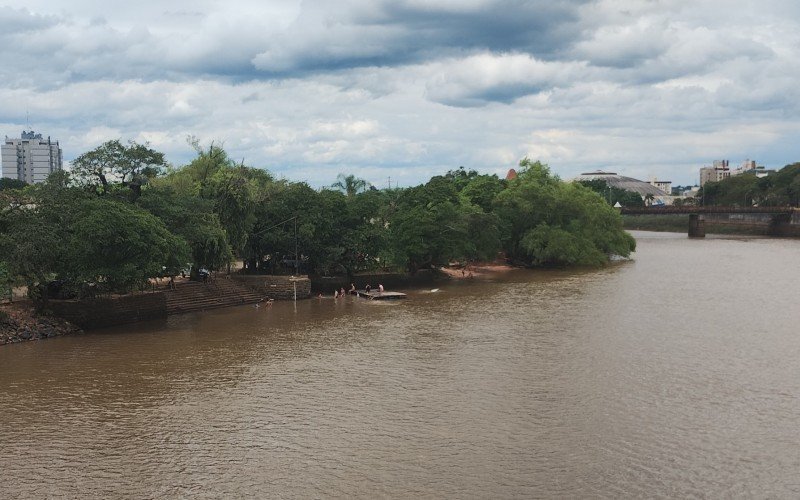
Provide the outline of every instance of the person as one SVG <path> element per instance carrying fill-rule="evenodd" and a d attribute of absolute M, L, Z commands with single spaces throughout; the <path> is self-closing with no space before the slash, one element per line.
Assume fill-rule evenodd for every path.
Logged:
<path fill-rule="evenodd" d="M 338 299 L 339 293 L 338 295 L 338 290 L 335 290 L 334 293 L 334 298 L 337 299 Z"/>
<path fill-rule="evenodd" d="M 356 288 L 354 283 L 351 283 L 350 292 L 350 294 L 356 294 Z"/>
<path fill-rule="evenodd" d="M 368 293 L 370 292 L 371 288 L 370 284 L 367 284 L 365 287 L 365 292 Z"/>
<path fill-rule="evenodd" d="M 176 288 L 175 280 L 175 276 L 171 274 L 169 282 L 169 287 L 171 290 L 175 290 Z"/>
<path fill-rule="evenodd" d="M 379 288 L 379 292 L 381 295 L 384 291 L 384 288 L 382 284 L 379 284 L 378 290 Z"/>
<path fill-rule="evenodd" d="M 340 296 L 343 297 L 346 295 L 345 289 L 342 287 L 340 290 Z"/>

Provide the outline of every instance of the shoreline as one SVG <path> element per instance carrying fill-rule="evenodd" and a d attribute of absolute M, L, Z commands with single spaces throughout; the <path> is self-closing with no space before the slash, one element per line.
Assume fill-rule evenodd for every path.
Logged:
<path fill-rule="evenodd" d="M 54 316 L 38 313 L 32 302 L 28 300 L 23 300 L 17 302 L 0 304 L 0 346 L 10 344 L 83 333 L 82 329 L 63 319 Z"/>
<path fill-rule="evenodd" d="M 477 262 L 468 264 L 464 267 L 452 266 L 440 267 L 439 271 L 451 279 L 462 280 L 466 280 L 484 277 L 489 274 L 506 273 L 520 268 L 499 260 L 491 262 Z"/>

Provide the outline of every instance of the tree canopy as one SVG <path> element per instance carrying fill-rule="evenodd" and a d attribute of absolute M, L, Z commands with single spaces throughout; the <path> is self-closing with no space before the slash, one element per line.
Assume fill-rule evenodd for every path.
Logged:
<path fill-rule="evenodd" d="M 106 142 L 94 149 L 82 154 L 72 161 L 72 172 L 75 180 L 84 185 L 95 189 L 101 194 L 107 194 L 111 186 L 117 183 L 121 186 L 131 190 L 133 197 L 138 197 L 144 184 L 161 173 L 166 165 L 163 154 L 150 148 L 145 144 L 139 144 L 133 141 L 129 142 L 126 147 L 120 140 L 116 139 Z"/>
<path fill-rule="evenodd" d="M 622 230 L 620 217 L 596 191 L 602 187 L 561 182 L 543 163 L 522 159 L 517 178 L 508 181 L 461 167 L 438 176 L 419 186 L 378 190 L 352 175 L 341 175 L 331 188 L 314 189 L 305 183 L 274 179 L 267 171 L 232 161 L 222 147 L 212 144 L 207 149 L 193 142 L 198 155 L 184 167 L 166 167 L 162 154 L 133 142 L 127 144 L 112 140 L 76 158 L 74 175 L 56 172 L 45 183 L 0 191 L 0 250 L 4 251 L 6 275 L 33 288 L 57 279 L 111 291 L 124 291 L 143 286 L 149 278 L 163 273 L 174 274 L 187 267 L 221 269 L 237 257 L 243 260 L 248 272 L 283 273 L 351 274 L 379 269 L 416 271 L 446 265 L 455 261 L 490 260 L 502 254 L 516 262 L 530 266 L 601 265 L 613 254 L 628 256 L 635 248 L 634 240 Z"/>
<path fill-rule="evenodd" d="M 729 177 L 718 182 L 706 182 L 698 195 L 705 205 L 746 206 L 800 206 L 800 163 L 794 163 L 786 166 L 774 173 L 763 177 L 758 177 L 752 172 L 748 172 L 738 175 Z"/>

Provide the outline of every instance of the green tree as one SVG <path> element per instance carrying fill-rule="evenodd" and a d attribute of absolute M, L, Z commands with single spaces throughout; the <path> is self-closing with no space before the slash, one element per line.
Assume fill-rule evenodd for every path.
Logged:
<path fill-rule="evenodd" d="M 72 224 L 66 254 L 66 265 L 60 274 L 67 275 L 76 282 L 101 283 L 107 290 L 126 292 L 138 287 L 144 287 L 149 278 L 158 276 L 164 268 L 175 270 L 180 268 L 189 259 L 189 248 L 184 240 L 171 234 L 160 220 L 148 212 L 128 204 L 108 199 L 89 199 L 81 204 L 77 219 Z"/>
<path fill-rule="evenodd" d="M 0 178 L 0 191 L 9 190 L 17 190 L 22 189 L 27 186 L 27 183 L 21 180 L 9 178 Z"/>
<path fill-rule="evenodd" d="M 618 203 L 624 207 L 642 207 L 646 204 L 644 200 L 638 193 L 611 186 L 603 179 L 581 180 L 579 183 L 591 189 L 605 199 L 612 207 Z"/>
<path fill-rule="evenodd" d="M 493 204 L 496 197 L 505 187 L 505 183 L 495 175 L 478 175 L 470 179 L 460 192 L 460 195 L 464 198 L 471 204 L 479 207 L 487 214 L 492 212 L 494 208 Z"/>
<path fill-rule="evenodd" d="M 185 242 L 168 231 L 160 220 L 149 213 L 130 204 L 107 197 L 98 197 L 77 188 L 65 187 L 57 183 L 46 183 L 31 187 L 24 203 L 13 203 L 11 211 L 3 215 L 4 232 L 0 236 L 0 248 L 7 256 L 11 275 L 26 283 L 33 295 L 53 279 L 65 280 L 76 286 L 86 283 L 94 283 L 102 290 L 124 292 L 143 285 L 148 279 L 161 273 L 163 267 L 176 267 L 187 261 L 188 251 Z"/>
<path fill-rule="evenodd" d="M 491 255 L 497 250 L 497 239 L 496 218 L 485 214 L 481 208 L 471 204 L 464 198 L 460 197 L 453 179 L 447 176 L 435 176 L 427 184 L 402 191 L 398 197 L 395 210 L 389 221 L 389 232 L 390 252 L 394 263 L 412 272 L 425 268 L 431 268 L 445 265 L 452 261 Z"/>
<path fill-rule="evenodd" d="M 369 184 L 366 180 L 358 178 L 353 175 L 349 175 L 339 174 L 337 177 L 337 181 L 331 185 L 331 187 L 343 191 L 348 197 L 352 197 L 368 188 Z"/>
<path fill-rule="evenodd" d="M 579 183 L 564 183 L 551 175 L 546 165 L 523 158 L 516 180 L 509 182 L 509 188 L 499 194 L 496 203 L 496 212 L 503 223 L 503 245 L 507 255 L 515 260 L 533 265 L 598 265 L 608 261 L 610 254 L 628 256 L 635 248 L 635 240 L 623 230 L 620 216 L 601 196 Z"/>
<path fill-rule="evenodd" d="M 139 144 L 131 140 L 126 147 L 121 141 L 115 139 L 104 143 L 96 148 L 80 155 L 72 163 L 72 170 L 74 178 L 80 183 L 102 194 L 107 194 L 113 184 L 119 183 L 122 187 L 129 188 L 134 199 L 141 195 L 141 187 L 151 179 L 161 174 L 166 164 L 163 153 L 158 152 L 150 148 L 145 144 Z"/>
<path fill-rule="evenodd" d="M 193 269 L 205 268 L 214 270 L 222 268 L 230 263 L 233 257 L 228 241 L 226 232 L 214 210 L 213 200 L 177 193 L 169 186 L 158 186 L 143 193 L 137 204 L 150 212 L 161 220 L 170 232 L 182 238 L 188 244 L 190 256 L 186 261 L 181 262 L 179 268 L 170 270 L 171 273 L 177 273 L 191 262 Z"/>
<path fill-rule="evenodd" d="M 8 298 L 9 300 L 13 300 L 13 295 L 12 291 L 13 279 L 8 265 L 5 261 L 0 261 L 0 299 Z"/>

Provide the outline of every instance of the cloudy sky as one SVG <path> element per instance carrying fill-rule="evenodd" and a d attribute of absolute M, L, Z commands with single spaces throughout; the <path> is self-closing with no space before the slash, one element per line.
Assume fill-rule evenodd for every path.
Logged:
<path fill-rule="evenodd" d="M 99 2 L 95 0 L 30 0 L 0 7 L 0 132 L 16 137 L 27 125 L 60 141 L 67 161 L 113 137 L 148 142 L 179 166 L 195 154 L 185 138 L 195 135 L 203 144 L 222 143 L 233 157 L 291 180 L 304 180 L 316 187 L 332 183 L 338 173 L 353 173 L 377 185 L 412 185 L 459 166 L 502 175 L 525 156 L 548 163 L 562 178 L 601 168 L 645 179 L 656 177 L 682 184 L 696 183 L 698 167 L 724 157 L 736 165 L 747 157 L 771 168 L 800 160 L 800 3 L 793 0 L 437 0 L 291 0 Z"/>

